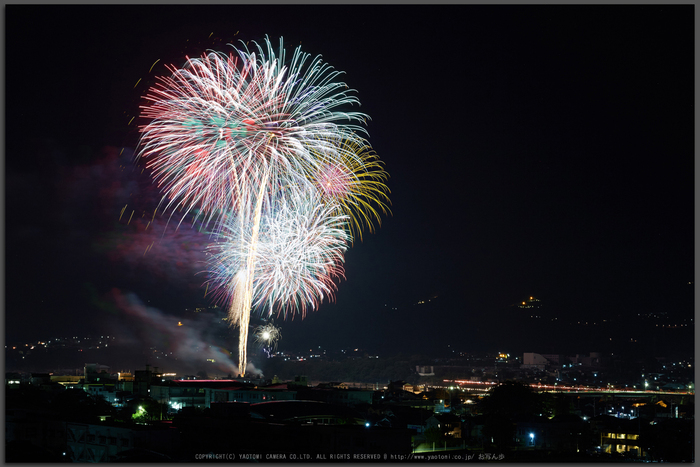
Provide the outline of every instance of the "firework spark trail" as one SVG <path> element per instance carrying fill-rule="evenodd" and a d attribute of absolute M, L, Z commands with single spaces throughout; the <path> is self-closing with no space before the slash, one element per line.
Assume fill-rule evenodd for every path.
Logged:
<path fill-rule="evenodd" d="M 255 261 L 258 243 L 258 239 L 265 186 L 269 175 L 269 169 L 267 169 L 257 197 L 250 244 L 247 254 L 246 263 L 243 300 L 234 302 L 228 316 L 238 318 L 239 322 L 239 372 L 242 376 L 245 372 L 247 358 L 247 345 L 250 316 L 250 311 L 253 298 L 253 282 Z"/>
<path fill-rule="evenodd" d="M 171 76 L 162 78 L 147 93 L 141 115 L 150 122 L 143 126 L 138 158 L 144 159 L 163 195 L 161 205 L 173 215 L 190 216 L 215 225 L 214 232 L 222 232 L 229 250 L 235 250 L 233 266 L 222 267 L 224 254 L 215 255 L 214 275 L 219 297 L 229 302 L 231 322 L 240 327 L 239 366 L 242 375 L 246 367 L 246 349 L 251 308 L 259 307 L 285 314 L 299 306 L 303 318 L 307 306 L 316 307 L 325 296 L 332 297 L 335 278 L 343 278 L 342 262 L 347 243 L 366 226 L 372 231 L 372 221 L 379 221 L 378 209 L 387 213 L 386 174 L 362 135 L 367 116 L 358 112 L 339 111 L 342 106 L 360 104 L 353 91 L 336 78 L 342 73 L 297 48 L 288 61 L 281 39 L 277 53 L 267 37 L 264 44 L 255 43 L 253 52 L 244 45 L 227 55 L 215 52 L 188 61 L 182 69 L 170 68 Z M 293 243 L 299 250 L 286 252 L 299 261 L 296 268 L 278 252 Z M 289 234 L 306 229 L 304 240 L 294 240 Z M 305 268 L 313 272 L 298 275 Z M 262 233 L 263 225 L 272 230 Z M 305 256 L 293 255 L 303 250 Z"/>
<path fill-rule="evenodd" d="M 233 289 L 232 298 L 229 311 L 229 319 L 232 325 L 239 325 L 239 374 L 244 376 L 245 363 L 247 360 L 247 338 L 250 313 L 246 312 L 247 308 L 252 300 L 250 296 L 250 282 L 249 273 L 244 269 L 235 274 L 230 284 Z"/>

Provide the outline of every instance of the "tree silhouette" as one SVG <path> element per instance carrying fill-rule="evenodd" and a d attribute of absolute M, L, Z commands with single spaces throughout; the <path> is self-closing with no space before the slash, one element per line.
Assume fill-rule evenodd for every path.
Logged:
<path fill-rule="evenodd" d="M 500 453 L 513 447 L 516 427 L 515 423 L 516 419 L 525 419 L 540 414 L 542 409 L 541 397 L 528 386 L 518 382 L 506 381 L 493 388 L 486 397 L 481 400 L 481 410 L 485 417 L 484 434 L 489 442 L 490 440 Z"/>

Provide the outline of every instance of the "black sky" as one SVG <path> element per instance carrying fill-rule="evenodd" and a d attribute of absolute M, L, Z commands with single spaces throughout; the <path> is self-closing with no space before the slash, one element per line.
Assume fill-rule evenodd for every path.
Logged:
<path fill-rule="evenodd" d="M 392 212 L 376 233 L 357 243 L 347 254 L 346 273 L 334 304 L 325 304 L 303 322 L 287 323 L 284 337 L 289 345 L 366 345 L 379 339 L 442 341 L 441 328 L 456 342 L 467 337 L 480 318 L 535 294 L 546 302 L 551 313 L 563 316 L 629 316 L 663 309 L 686 318 L 694 313 L 688 290 L 694 279 L 694 5 L 488 6 L 317 6 L 22 6 L 5 6 L 6 42 L 6 339 L 16 341 L 102 331 L 122 319 L 109 302 L 109 290 L 129 291 L 177 318 L 185 307 L 207 302 L 190 263 L 205 242 L 192 231 L 174 242 L 167 232 L 160 241 L 168 255 L 149 260 L 136 248 L 129 250 L 130 232 L 119 218 L 122 206 L 153 212 L 155 194 L 127 158 L 137 142 L 134 117 L 147 84 L 169 63 L 180 67 L 185 55 L 196 56 L 209 47 L 225 51 L 227 42 L 283 38 L 340 70 L 370 116 L 369 139 L 391 174 Z M 437 295 L 441 301 L 427 316 L 412 304 Z"/>

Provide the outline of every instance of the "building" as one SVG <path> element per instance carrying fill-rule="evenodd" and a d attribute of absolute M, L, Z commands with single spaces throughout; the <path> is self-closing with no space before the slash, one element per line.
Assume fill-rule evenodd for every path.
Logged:
<path fill-rule="evenodd" d="M 51 382 L 60 384 L 66 387 L 74 387 L 78 386 L 81 382 L 82 378 L 81 376 L 65 375 L 51 375 L 50 378 Z"/>
<path fill-rule="evenodd" d="M 149 390 L 149 395 L 155 400 L 163 404 L 168 404 L 170 412 L 175 412 L 184 407 L 190 407 L 203 408 L 208 407 L 212 401 L 213 393 L 209 392 L 209 399 L 207 402 L 207 389 L 227 390 L 247 390 L 255 387 L 253 385 L 233 380 L 167 380 L 151 384 Z M 223 400 L 236 400 L 235 397 L 232 399 L 227 399 L 230 394 L 215 396 Z"/>
<path fill-rule="evenodd" d="M 160 374 L 159 374 L 151 369 L 150 365 L 146 365 L 146 370 L 136 370 L 134 374 L 133 381 L 131 381 L 132 393 L 142 396 L 149 396 L 151 385 L 155 382 L 160 380 Z M 128 382 L 128 378 L 126 378 L 122 381 Z"/>
<path fill-rule="evenodd" d="M 183 432 L 185 458 L 192 458 L 196 453 L 219 452 L 236 452 L 237 460 L 242 459 L 261 462 L 269 460 L 290 461 L 347 461 L 368 460 L 381 461 L 386 453 L 407 454 L 411 452 L 411 430 L 400 428 L 384 428 L 370 426 L 349 407 L 310 401 L 274 401 L 255 404 L 224 402 L 212 403 L 212 414 L 227 414 L 226 416 L 180 415 L 172 422 Z M 218 406 L 230 406 L 233 410 L 219 410 Z"/>
<path fill-rule="evenodd" d="M 519 309 L 520 308 L 523 309 L 540 308 L 542 307 L 541 302 L 540 300 L 534 297 L 530 296 L 527 300 L 523 301 L 517 305 Z"/>
<path fill-rule="evenodd" d="M 242 402 L 255 403 L 280 400 L 294 400 L 298 392 L 288 390 L 286 384 L 261 388 L 249 388 L 239 385 L 221 388 L 214 388 L 204 387 L 204 407 L 211 407 L 211 403 L 222 402 Z"/>
<path fill-rule="evenodd" d="M 577 354 L 573 357 L 571 357 L 571 362 L 575 365 L 579 364 L 584 367 L 601 367 L 603 364 L 603 359 L 601 354 L 597 352 L 591 352 L 588 356 Z"/>
<path fill-rule="evenodd" d="M 425 423 L 425 430 L 433 429 L 437 430 L 443 434 L 443 436 L 447 436 L 456 439 L 462 439 L 462 423 L 460 418 L 451 414 L 435 414 L 428 418 Z"/>
<path fill-rule="evenodd" d="M 113 405 L 117 404 L 117 392 L 115 388 L 115 384 L 86 383 L 82 385 L 83 390 L 84 390 L 93 396 L 100 397 L 104 398 L 107 402 Z"/>
<path fill-rule="evenodd" d="M 49 384 L 51 381 L 50 375 L 47 373 L 31 373 L 30 383 L 33 385 L 38 386 Z"/>
<path fill-rule="evenodd" d="M 90 424 L 65 422 L 65 427 L 68 455 L 74 462 L 106 462 L 118 460 L 119 454 L 136 449 L 146 449 L 158 452 L 176 452 L 179 439 L 179 434 L 178 430 L 169 426 L 140 426 L 113 424 Z"/>
<path fill-rule="evenodd" d="M 65 422 L 55 419 L 55 413 L 46 410 L 26 408 L 7 408 L 5 415 L 5 436 L 6 448 L 11 444 L 30 446 L 34 448 L 39 447 L 53 455 L 55 459 L 62 459 L 66 449 L 66 435 Z M 25 454 L 24 461 L 29 461 L 33 458 Z"/>
<path fill-rule="evenodd" d="M 84 375 L 85 382 L 99 382 L 101 378 L 109 378 L 109 371 L 110 367 L 105 365 L 101 365 L 97 363 L 86 363 L 84 367 Z"/>
<path fill-rule="evenodd" d="M 640 434 L 641 426 L 639 420 L 630 420 L 604 415 L 591 418 L 591 423 L 600 451 L 611 454 L 617 453 L 631 455 L 635 457 L 644 457 L 647 453 L 642 449 L 640 441 Z"/>
<path fill-rule="evenodd" d="M 533 369 L 544 370 L 550 364 L 549 360 L 541 354 L 535 353 L 523 353 L 523 362 L 521 366 L 522 369 Z"/>
<path fill-rule="evenodd" d="M 250 411 L 252 419 L 261 419 L 277 423 L 288 423 L 293 422 L 302 425 L 365 425 L 365 420 L 357 412 L 350 408 L 342 405 L 313 401 L 286 400 L 284 401 L 270 401 L 261 403 L 251 404 Z"/>
<path fill-rule="evenodd" d="M 306 387 L 294 387 L 297 390 L 296 399 L 318 401 L 333 404 L 340 404 L 354 407 L 363 404 L 373 404 L 377 391 L 354 388 L 348 388 L 341 385 L 333 387 L 326 385 L 320 385 L 310 388 Z"/>

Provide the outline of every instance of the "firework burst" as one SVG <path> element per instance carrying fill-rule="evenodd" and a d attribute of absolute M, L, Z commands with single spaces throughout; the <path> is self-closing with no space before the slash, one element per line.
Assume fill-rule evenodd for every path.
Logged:
<path fill-rule="evenodd" d="M 260 226 L 257 239 L 253 241 L 249 223 L 239 218 L 233 218 L 231 224 L 223 226 L 218 241 L 209 245 L 211 280 L 209 289 L 214 291 L 220 301 L 235 302 L 243 289 L 242 285 L 248 276 L 252 276 L 252 307 L 265 316 L 290 317 L 299 312 L 303 318 L 308 309 L 315 309 L 325 298 L 332 299 L 337 288 L 335 281 L 344 277 L 344 254 L 351 239 L 347 230 L 347 215 L 337 214 L 337 206 L 321 204 L 317 197 L 296 196 L 291 199 L 279 199 L 267 204 L 261 215 Z M 231 306 L 230 320 L 240 323 L 237 306 Z M 247 269 L 253 248 L 255 242 L 254 268 L 248 274 Z"/>
<path fill-rule="evenodd" d="M 371 147 L 364 140 L 345 140 L 340 143 L 334 157 L 328 159 L 320 158 L 319 170 L 314 173 L 313 181 L 320 192 L 325 203 L 336 205 L 338 213 L 348 215 L 348 225 L 352 237 L 362 239 L 362 231 L 365 227 L 372 233 L 374 223 L 381 224 L 380 212 L 387 215 L 390 211 L 389 206 L 388 188 L 385 183 L 388 178 L 388 173 L 383 169 L 383 164 Z"/>
<path fill-rule="evenodd" d="M 242 198 L 251 198 L 259 186 L 269 182 L 285 184 L 290 180 L 305 178 L 318 170 L 319 157 L 333 159 L 341 140 L 360 141 L 355 132 L 364 130 L 351 122 L 364 122 L 367 117 L 360 112 L 337 112 L 336 107 L 360 103 L 343 82 L 334 81 L 340 73 L 321 61 L 320 56 L 310 61 L 310 56 L 296 49 L 289 65 L 285 66 L 285 53 L 281 40 L 279 52 L 275 53 L 270 42 L 266 40 L 266 49 L 257 44 L 257 54 L 244 48 L 228 55 L 213 52 L 201 58 L 189 60 L 182 69 L 169 68 L 173 76 L 161 78 L 145 97 L 149 104 L 143 107 L 142 116 L 150 122 L 141 128 L 142 136 L 138 157 L 145 159 L 164 195 L 164 210 L 183 211 L 183 217 L 198 207 L 197 214 L 205 216 L 207 220 L 217 220 L 222 212 L 249 207 L 242 204 Z"/>
<path fill-rule="evenodd" d="M 254 333 L 257 343 L 265 348 L 269 351 L 273 351 L 277 348 L 277 343 L 281 337 L 281 327 L 276 326 L 273 321 L 259 326 L 255 328 Z"/>
<path fill-rule="evenodd" d="M 334 296 L 335 280 L 343 277 L 343 255 L 354 234 L 380 220 L 378 210 L 387 213 L 386 173 L 362 136 L 367 115 L 339 109 L 360 103 L 344 82 L 338 80 L 340 72 L 296 48 L 288 61 L 281 38 L 277 52 L 267 38 L 262 45 L 255 42 L 252 50 L 244 45 L 228 54 L 212 52 L 199 58 L 189 59 L 182 69 L 170 68 L 171 76 L 161 78 L 147 93 L 141 116 L 150 122 L 140 128 L 142 134 L 137 158 L 145 161 L 162 193 L 161 207 L 167 212 L 215 223 L 214 233 L 221 235 L 211 249 L 213 282 L 220 298 L 229 304 L 231 324 L 239 326 L 239 370 L 242 375 L 246 367 L 246 349 L 251 309 L 286 316 L 316 308 L 324 298 Z"/>

